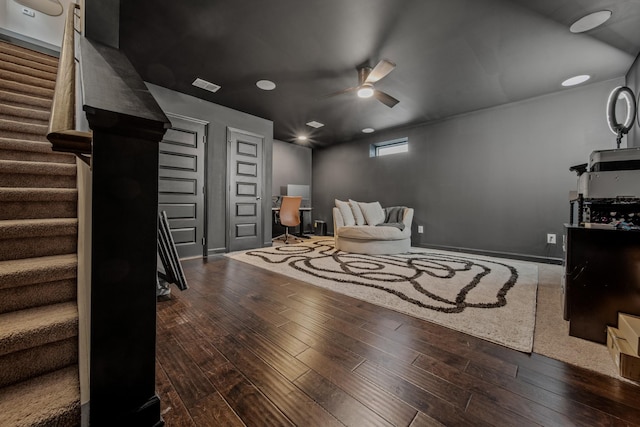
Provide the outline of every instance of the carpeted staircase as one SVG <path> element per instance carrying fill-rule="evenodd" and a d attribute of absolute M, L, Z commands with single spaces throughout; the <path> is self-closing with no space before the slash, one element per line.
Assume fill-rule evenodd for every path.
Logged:
<path fill-rule="evenodd" d="M 78 373 L 78 313 L 76 301 L 77 241 L 77 200 L 75 156 L 52 152 L 46 137 L 57 68 L 56 58 L 0 41 L 0 426 L 75 426 L 80 424 L 80 399 Z"/>

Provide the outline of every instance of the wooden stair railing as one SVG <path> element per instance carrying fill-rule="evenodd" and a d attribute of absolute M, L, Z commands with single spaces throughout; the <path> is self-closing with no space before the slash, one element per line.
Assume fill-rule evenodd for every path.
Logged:
<path fill-rule="evenodd" d="M 91 144 L 92 136 L 90 132 L 76 130 L 75 117 L 76 113 L 75 102 L 76 90 L 75 85 L 76 81 L 75 64 L 75 20 L 77 16 L 75 12 L 79 9 L 79 5 L 70 3 L 64 29 L 62 46 L 49 126 L 47 138 L 52 144 L 52 150 L 60 152 L 68 152 L 80 155 L 86 155 L 91 153 Z"/>

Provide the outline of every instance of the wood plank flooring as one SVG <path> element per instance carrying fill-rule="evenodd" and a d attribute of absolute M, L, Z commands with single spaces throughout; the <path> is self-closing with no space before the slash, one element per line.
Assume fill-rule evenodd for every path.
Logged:
<path fill-rule="evenodd" d="M 167 426 L 456 426 L 625 426 L 640 425 L 640 387 L 535 354 L 524 354 L 424 321 L 325 290 L 299 281 L 220 256 L 204 260 L 193 260 L 182 262 L 191 289 L 184 292 L 173 290 L 171 300 L 158 303 L 157 389 L 162 402 L 162 413 Z"/>

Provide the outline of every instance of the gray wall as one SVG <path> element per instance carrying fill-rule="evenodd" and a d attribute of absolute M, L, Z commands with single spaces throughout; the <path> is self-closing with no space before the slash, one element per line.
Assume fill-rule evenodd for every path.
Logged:
<path fill-rule="evenodd" d="M 274 139 L 273 144 L 273 170 L 272 195 L 276 196 L 280 195 L 280 187 L 290 184 L 312 185 L 312 152 L 311 148 L 293 144 Z"/>
<path fill-rule="evenodd" d="M 632 89 L 636 97 L 637 105 L 640 98 L 640 56 L 638 56 L 626 76 L 626 85 Z M 636 114 L 636 121 L 626 138 L 628 147 L 640 147 L 640 123 L 638 119 L 638 114 Z"/>
<path fill-rule="evenodd" d="M 379 200 L 383 206 L 406 205 L 415 209 L 412 237 L 413 245 L 456 248 L 531 257 L 562 258 L 563 223 L 568 222 L 569 209 L 568 192 L 576 189 L 577 176 L 568 170 L 570 166 L 587 162 L 590 153 L 596 149 L 615 148 L 615 138 L 607 128 L 605 109 L 608 94 L 614 87 L 624 83 L 621 78 L 464 115 L 439 122 L 381 133 L 325 149 L 313 150 L 313 178 L 314 218 L 325 219 L 332 229 L 331 211 L 335 199 L 366 201 Z M 409 153 L 369 159 L 370 143 L 409 136 Z M 546 245 L 546 233 L 557 233 L 557 245 Z M 424 225 L 424 234 L 417 234 L 417 225 Z"/>
<path fill-rule="evenodd" d="M 281 141 L 273 139 L 273 168 L 272 195 L 277 196 L 281 195 L 281 187 L 288 185 L 286 184 L 309 185 L 312 189 L 312 152 L 311 148 Z M 304 231 L 310 231 L 311 225 L 312 215 L 304 214 Z M 277 228 L 274 234 L 280 234 L 281 230 Z"/>
<path fill-rule="evenodd" d="M 207 151 L 207 208 L 208 212 L 207 233 L 208 254 L 224 252 L 227 245 L 226 241 L 227 231 L 226 219 L 227 199 L 226 185 L 227 179 L 227 128 L 231 127 L 247 131 L 264 136 L 264 160 L 263 171 L 265 177 L 261 191 L 265 195 L 270 194 L 272 186 L 272 168 L 273 122 L 211 103 L 200 99 L 148 83 L 148 88 L 164 111 L 202 120 L 209 122 L 208 128 Z M 263 198 L 263 242 L 264 246 L 271 245 L 271 205 L 268 198 Z"/>
<path fill-rule="evenodd" d="M 115 48 L 119 48 L 119 32 L 120 10 L 120 0 L 84 0 L 83 11 L 85 23 L 84 24 L 85 31 L 84 35 L 88 38 L 102 43 Z"/>

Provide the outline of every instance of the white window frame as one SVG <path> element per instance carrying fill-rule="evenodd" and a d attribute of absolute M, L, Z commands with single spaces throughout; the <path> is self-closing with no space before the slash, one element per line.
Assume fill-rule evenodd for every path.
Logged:
<path fill-rule="evenodd" d="M 408 137 L 403 137 L 397 139 L 380 142 L 371 144 L 370 149 L 370 157 L 379 157 L 396 154 L 405 153 L 409 151 L 408 142 Z"/>

